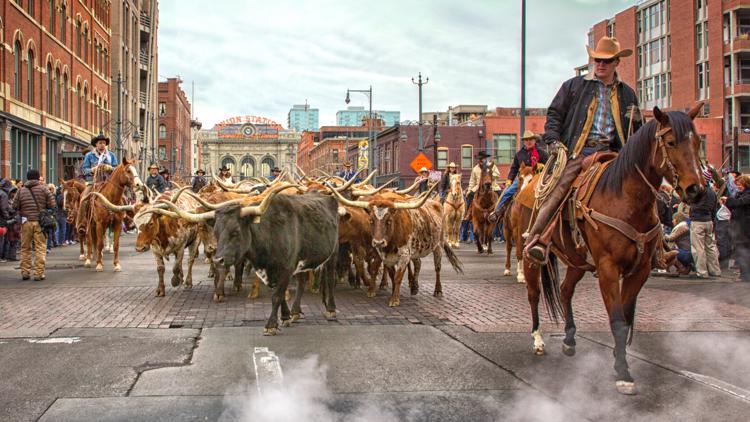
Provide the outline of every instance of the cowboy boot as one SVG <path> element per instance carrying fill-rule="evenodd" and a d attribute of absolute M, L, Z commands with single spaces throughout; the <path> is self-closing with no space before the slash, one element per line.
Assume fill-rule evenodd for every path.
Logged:
<path fill-rule="evenodd" d="M 549 238 L 541 239 L 540 237 L 547 227 L 552 221 L 562 203 L 566 197 L 573 182 L 578 175 L 582 166 L 583 156 L 578 158 L 568 161 L 564 169 L 553 190 L 540 206 L 537 216 L 531 229 L 524 250 L 524 255 L 534 262 L 541 263 L 545 261 L 547 254 L 547 247 L 549 242 Z"/>

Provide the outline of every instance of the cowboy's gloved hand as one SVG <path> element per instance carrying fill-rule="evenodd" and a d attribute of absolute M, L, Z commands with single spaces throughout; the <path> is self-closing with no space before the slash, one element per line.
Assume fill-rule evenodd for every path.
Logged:
<path fill-rule="evenodd" d="M 489 221 L 495 223 L 498 218 L 497 212 L 496 211 L 492 211 L 488 216 Z"/>
<path fill-rule="evenodd" d="M 508 179 L 507 179 L 505 183 L 506 188 L 510 187 L 512 185 L 513 181 L 514 180 Z"/>
<path fill-rule="evenodd" d="M 107 164 L 100 164 L 101 170 L 103 170 L 107 172 L 111 172 L 113 169 L 111 165 Z"/>
<path fill-rule="evenodd" d="M 550 144 L 549 145 L 551 154 L 556 154 L 560 152 L 561 151 L 567 151 L 567 147 L 562 143 L 561 142 L 556 140 Z"/>

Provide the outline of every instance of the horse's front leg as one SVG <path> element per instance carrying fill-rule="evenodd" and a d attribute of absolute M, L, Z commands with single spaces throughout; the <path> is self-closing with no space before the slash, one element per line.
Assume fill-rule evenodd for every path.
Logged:
<path fill-rule="evenodd" d="M 122 222 L 120 221 L 115 223 L 116 224 L 113 230 L 113 239 L 112 243 L 113 249 L 113 272 L 121 272 L 121 267 L 119 259 L 119 243 L 121 235 L 122 227 Z"/>
<path fill-rule="evenodd" d="M 479 223 L 480 224 L 473 224 L 473 228 L 475 240 L 477 246 L 477 250 L 479 254 L 483 253 L 484 249 L 483 245 L 484 241 L 484 229 L 483 224 Z"/>
<path fill-rule="evenodd" d="M 623 309 L 626 322 L 629 328 L 629 337 L 627 342 L 628 346 L 632 342 L 635 326 L 634 322 L 635 318 L 636 305 L 637 297 L 642 288 L 649 276 L 650 270 L 647 266 L 643 266 L 639 272 L 623 279 L 621 292 L 622 290 Z"/>
<path fill-rule="evenodd" d="M 625 317 L 619 281 L 621 270 L 615 262 L 608 257 L 602 257 L 597 264 L 600 290 L 608 313 L 612 333 L 614 338 L 615 346 L 614 354 L 615 358 L 614 368 L 617 374 L 616 387 L 619 393 L 630 395 L 635 394 L 635 383 L 630 373 L 626 357 L 626 346 L 629 330 Z"/>
<path fill-rule="evenodd" d="M 568 356 L 574 356 L 576 344 L 575 338 L 576 328 L 574 320 L 572 305 L 572 298 L 577 284 L 585 274 L 585 271 L 572 267 L 567 267 L 565 278 L 561 286 L 561 302 L 565 319 L 565 336 L 562 348 L 564 354 Z"/>
<path fill-rule="evenodd" d="M 106 234 L 106 224 L 97 224 L 95 232 L 95 244 L 96 266 L 96 271 L 99 272 L 103 271 L 103 263 L 104 241 L 104 237 Z"/>

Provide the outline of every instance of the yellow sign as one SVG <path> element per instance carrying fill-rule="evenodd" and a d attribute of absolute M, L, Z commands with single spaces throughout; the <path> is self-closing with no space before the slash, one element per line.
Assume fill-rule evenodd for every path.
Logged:
<path fill-rule="evenodd" d="M 367 139 L 364 139 L 358 142 L 358 150 L 357 169 L 358 171 L 364 168 L 368 168 L 368 151 L 369 145 Z"/>

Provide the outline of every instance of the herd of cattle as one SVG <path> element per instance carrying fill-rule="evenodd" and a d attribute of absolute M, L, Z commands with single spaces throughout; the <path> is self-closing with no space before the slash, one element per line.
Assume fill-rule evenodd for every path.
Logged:
<path fill-rule="evenodd" d="M 347 181 L 334 176 L 309 177 L 303 173 L 296 175 L 284 173 L 272 182 L 261 178 L 246 180 L 236 184 L 226 184 L 213 177 L 213 182 L 196 193 L 184 186 L 158 195 L 143 185 L 131 162 L 124 161 L 107 182 L 88 191 L 73 182 L 64 184 L 65 207 L 87 237 L 89 249 L 86 256 L 91 258 L 92 248 L 97 258 L 97 270 L 102 271 L 101 252 L 103 242 L 95 237 L 109 227 L 115 234 L 115 252 L 123 219 L 138 228 L 136 251 L 152 250 L 158 273 L 157 296 L 165 296 L 165 258 L 175 257 L 171 282 L 173 286 L 192 287 L 192 269 L 201 243 L 210 266 L 209 276 L 214 278 L 214 301 L 221 302 L 224 298 L 224 282 L 233 266 L 233 288 L 239 292 L 242 288 L 243 273 L 254 272 L 257 277 L 250 297 L 257 297 L 260 280 L 272 289 L 272 310 L 263 333 L 270 335 L 278 333 L 278 313 L 280 307 L 282 327 L 300 318 L 300 303 L 306 285 L 311 282 L 313 291 L 320 290 L 328 319 L 336 318 L 334 293 L 337 280 L 345 276 L 366 286 L 368 297 L 375 297 L 377 275 L 390 279 L 392 289 L 388 306 L 399 306 L 401 282 L 406 272 L 412 295 L 417 293 L 421 259 L 432 252 L 435 271 L 434 296 L 443 295 L 440 281 L 441 261 L 444 253 L 455 271 L 462 272 L 461 264 L 444 236 L 443 207 L 430 197 L 436 186 L 416 197 L 409 194 L 416 186 L 401 190 L 369 186 L 372 174 L 362 182 Z M 128 188 L 145 193 L 135 204 L 126 204 L 122 192 Z M 298 283 L 290 311 L 287 302 L 287 287 L 293 277 Z M 82 201 L 88 201 L 89 216 L 77 216 Z M 187 276 L 182 271 L 183 255 L 188 250 Z M 119 269 L 118 253 L 115 253 L 115 272 Z"/>

